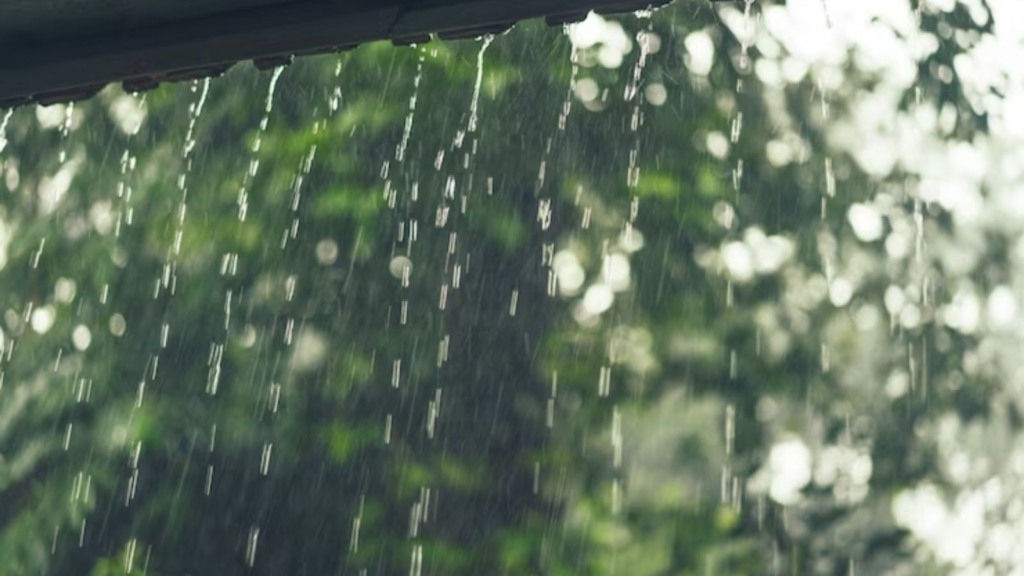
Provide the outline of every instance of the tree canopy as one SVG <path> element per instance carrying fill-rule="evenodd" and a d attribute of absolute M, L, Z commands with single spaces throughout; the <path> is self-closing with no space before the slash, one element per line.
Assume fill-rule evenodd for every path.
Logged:
<path fill-rule="evenodd" d="M 0 572 L 13 574 L 694 575 L 719 574 L 1012 574 L 1024 561 L 1013 544 L 1023 531 L 1019 322 L 1022 201 L 1022 38 L 1011 0 L 834 3 L 814 0 L 738 5 L 679 0 L 658 12 L 587 20 L 561 29 L 529 21 L 498 37 L 399 47 L 378 43 L 264 72 L 239 65 L 219 79 L 167 85 L 140 95 L 111 87 L 85 103 L 15 110 L 0 119 L 0 291 L 3 309 L 0 390 Z"/>

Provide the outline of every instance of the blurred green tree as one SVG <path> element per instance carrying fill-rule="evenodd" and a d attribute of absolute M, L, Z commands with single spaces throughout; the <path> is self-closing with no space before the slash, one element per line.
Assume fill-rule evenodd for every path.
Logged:
<path fill-rule="evenodd" d="M 980 340 L 941 321 L 936 299 L 966 272 L 940 269 L 940 253 L 892 249 L 902 237 L 954 238 L 947 208 L 922 201 L 909 165 L 879 171 L 843 132 L 870 91 L 896 95 L 892 115 L 913 114 L 919 101 L 957 111 L 949 138 L 967 139 L 989 128 L 962 85 L 945 75 L 969 44 L 942 43 L 914 58 L 914 82 L 881 90 L 887 77 L 860 62 L 855 46 L 822 63 L 801 62 L 780 31 L 787 6 L 769 4 L 746 19 L 737 7 L 679 2 L 653 15 L 590 19 L 564 32 L 531 21 L 498 38 L 400 48 L 377 44 L 260 73 L 238 66 L 222 78 L 127 95 L 112 87 L 87 104 L 16 110 L 7 129 L 0 237 L 5 250 L 0 449 L 0 556 L 10 574 L 774 574 L 929 573 L 892 511 L 894 497 L 925 480 L 946 487 L 937 436 L 920 432 L 950 417 L 987 420 L 1004 392 L 999 374 L 978 372 L 965 387 L 962 364 Z M 990 34 L 991 24 L 960 3 L 950 10 L 922 8 L 914 25 L 929 38 Z M 1007 246 L 992 241 L 978 248 L 989 276 L 1005 274 Z M 883 209 L 894 241 L 870 227 Z M 1012 403 L 1002 416 L 1019 430 L 1019 413 Z"/>

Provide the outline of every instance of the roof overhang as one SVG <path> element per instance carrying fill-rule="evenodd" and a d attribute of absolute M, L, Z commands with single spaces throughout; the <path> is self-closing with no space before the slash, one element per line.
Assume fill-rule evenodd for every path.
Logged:
<path fill-rule="evenodd" d="M 0 7 L 0 108 L 35 102 L 44 104 L 85 99 L 112 82 L 122 82 L 129 91 L 143 91 L 163 82 L 217 76 L 238 61 L 251 60 L 261 69 L 288 62 L 292 56 L 345 50 L 366 42 L 386 39 L 401 44 L 425 42 L 433 33 L 443 38 L 473 37 L 505 30 L 517 21 L 545 16 L 552 25 L 579 20 L 592 10 L 602 13 L 630 12 L 665 4 L 670 0 L 146 0 L 3 0 Z"/>

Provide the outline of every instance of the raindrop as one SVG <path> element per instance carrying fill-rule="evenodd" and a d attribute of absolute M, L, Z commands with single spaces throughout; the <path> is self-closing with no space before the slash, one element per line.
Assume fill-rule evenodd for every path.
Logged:
<path fill-rule="evenodd" d="M 607 397 L 610 395 L 611 383 L 611 370 L 610 366 L 602 366 L 600 369 L 598 385 L 598 393 L 599 397 Z"/>
<path fill-rule="evenodd" d="M 67 146 L 73 122 L 74 114 L 74 101 L 66 105 L 64 109 L 65 117 L 63 122 L 60 127 L 61 145 L 59 153 L 59 163 L 63 165 L 67 157 Z"/>
<path fill-rule="evenodd" d="M 483 76 L 484 62 L 484 57 L 487 49 L 492 43 L 494 39 L 494 35 L 488 35 L 483 38 L 480 50 L 477 57 L 477 70 L 473 94 L 470 107 L 470 115 L 468 125 L 468 133 L 476 132 L 478 124 L 478 113 L 479 99 Z"/>
<path fill-rule="evenodd" d="M 833 167 L 832 157 L 825 157 L 826 194 L 828 198 L 834 198 L 836 194 L 836 179 Z"/>
<path fill-rule="evenodd" d="M 246 552 L 245 556 L 247 565 L 251 568 L 254 567 L 259 542 L 260 528 L 256 526 L 250 528 L 246 546 Z"/>
<path fill-rule="evenodd" d="M 261 475 L 266 476 L 268 475 L 273 447 L 273 443 L 265 443 L 262 450 L 260 465 L 260 471 Z"/>
<path fill-rule="evenodd" d="M 212 490 L 214 471 L 214 467 L 211 463 L 207 467 L 207 471 L 205 480 L 204 485 L 204 495 L 210 496 Z"/>
<path fill-rule="evenodd" d="M 6 147 L 8 143 L 6 136 L 6 130 L 9 122 L 13 114 L 13 108 L 9 108 L 4 114 L 0 122 L 0 153 L 2 153 Z"/>
<path fill-rule="evenodd" d="M 726 452 L 726 456 L 730 456 L 734 453 L 735 437 L 735 407 L 731 404 L 726 407 L 725 428 Z"/>
<path fill-rule="evenodd" d="M 262 139 L 267 129 L 273 105 L 276 87 L 279 79 L 284 70 L 284 66 L 278 66 L 273 72 L 268 87 L 263 116 L 259 124 L 258 130 L 250 151 L 251 155 L 248 169 L 244 177 L 237 199 L 239 221 L 245 221 L 247 216 L 249 199 L 248 188 L 257 176 L 260 163 L 257 154 L 260 150 L 262 143 Z"/>
<path fill-rule="evenodd" d="M 568 120 L 572 110 L 573 96 L 577 89 L 579 69 L 578 54 L 578 49 L 575 43 L 570 41 L 571 50 L 570 55 L 570 61 L 572 65 L 569 87 L 564 98 L 558 120 L 558 129 L 563 132 L 566 129 Z M 569 36 L 569 30 L 566 26 L 564 33 Z M 596 97 L 596 84 L 593 89 Z M 589 100 L 593 100 L 592 96 Z"/>
<path fill-rule="evenodd" d="M 743 129 L 743 112 L 740 110 L 732 120 L 730 134 L 730 142 L 734 144 L 738 143 Z"/>
<path fill-rule="evenodd" d="M 36 251 L 34 251 L 31 257 L 31 267 L 34 269 L 38 268 L 39 263 L 45 247 L 46 239 L 45 237 L 40 240 L 39 246 Z"/>
<path fill-rule="evenodd" d="M 137 540 L 133 538 L 128 541 L 125 553 L 124 562 L 124 568 L 125 574 L 131 574 L 134 570 L 134 561 L 137 544 Z"/>
<path fill-rule="evenodd" d="M 421 576 L 423 563 L 423 546 L 418 544 L 413 547 L 411 563 L 409 576 Z"/>

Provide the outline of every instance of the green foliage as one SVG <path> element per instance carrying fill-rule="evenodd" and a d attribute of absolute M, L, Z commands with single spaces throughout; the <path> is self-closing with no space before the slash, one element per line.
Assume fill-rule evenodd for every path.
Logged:
<path fill-rule="evenodd" d="M 888 263 L 883 243 L 857 243 L 845 221 L 848 208 L 881 184 L 844 151 L 827 145 L 828 127 L 814 122 L 813 80 L 769 87 L 739 63 L 738 44 L 712 10 L 681 1 L 650 19 L 621 17 L 626 37 L 655 32 L 661 43 L 641 73 L 641 95 L 623 99 L 637 57 L 636 42 L 620 68 L 596 65 L 596 48 L 582 48 L 575 67 L 565 36 L 534 21 L 494 40 L 482 55 L 477 131 L 469 128 L 481 41 L 439 42 L 407 49 L 372 43 L 345 54 L 301 59 L 280 74 L 270 114 L 264 111 L 271 74 L 240 66 L 215 81 L 165 86 L 139 97 L 111 88 L 74 108 L 68 135 L 45 118 L 60 109 L 17 110 L 7 133 L 12 143 L 0 158 L 9 191 L 0 197 L 0 241 L 9 242 L 0 282 L 3 316 L 0 404 L 0 555 L 3 574 L 277 574 L 592 575 L 844 574 L 854 559 L 871 574 L 921 573 L 907 533 L 893 524 L 890 502 L 905 488 L 943 476 L 930 430 L 947 416 L 1020 422 L 1019 408 L 993 409 L 1003 383 L 995 373 L 965 380 L 959 361 L 977 344 L 934 323 L 903 329 L 881 316 L 887 288 L 911 274 Z M 806 483 L 800 500 L 788 506 L 764 484 L 774 446 L 792 436 L 806 437 L 818 456 L 830 447 L 869 458 L 870 483 Z M 792 249 L 775 267 L 732 279 L 721 254 L 731 242 Z M 831 304 L 823 268 L 844 258 L 867 261 L 861 290 L 848 306 Z M 698 30 L 711 37 L 719 58 L 708 77 L 688 71 L 685 36 Z M 781 166 L 766 159 L 765 144 L 788 134 L 808 145 L 807 158 Z M 907 373 L 908 355 L 934 386 L 893 400 L 882 391 Z M 707 145 L 743 112 L 743 136 L 716 154 Z M 627 282 L 605 290 L 612 302 L 594 311 L 611 274 L 611 256 L 628 263 Z M 826 161 L 851 194 L 823 202 Z M 924 82 L 921 88 L 962 105 L 957 86 Z M 582 279 L 572 288 L 552 260 L 577 264 Z M 642 94 L 652 84 L 670 94 L 660 106 Z M 136 107 L 146 114 L 137 134 L 124 118 Z M 947 65 L 955 55 L 945 46 L 925 67 Z M 857 316 L 875 311 L 879 321 L 864 329 Z M 945 353 L 921 354 L 927 342 L 941 342 Z M 583 98 L 582 81 L 592 82 L 599 96 Z M 632 161 L 640 171 L 635 187 L 626 178 Z M 960 8 L 944 18 L 965 26 Z M 851 68 L 849 82 L 871 83 Z M 945 17 L 928 13 L 926 29 Z"/>

